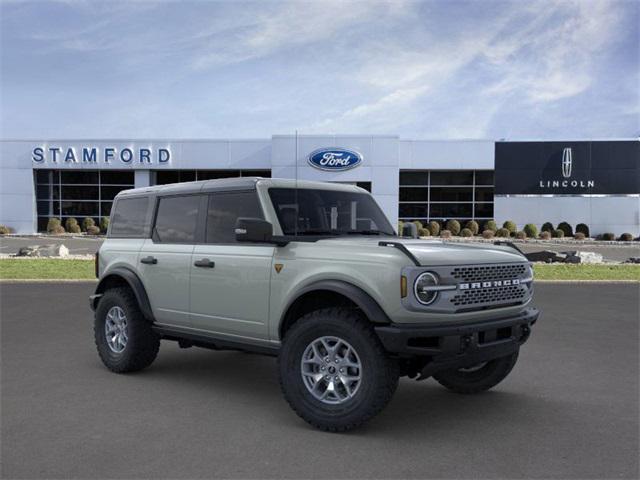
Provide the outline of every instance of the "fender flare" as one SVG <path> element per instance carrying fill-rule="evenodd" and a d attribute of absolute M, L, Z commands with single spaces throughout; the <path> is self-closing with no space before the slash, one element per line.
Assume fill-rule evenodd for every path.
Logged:
<path fill-rule="evenodd" d="M 390 324 L 391 320 L 377 302 L 366 292 L 362 289 L 350 283 L 340 280 L 322 280 L 310 284 L 297 291 L 292 300 L 288 303 L 281 316 L 278 329 L 281 330 L 291 307 L 305 294 L 315 291 L 329 291 L 337 293 L 346 297 L 355 303 L 366 316 L 370 322 L 378 324 Z"/>
<path fill-rule="evenodd" d="M 95 311 L 99 299 L 104 293 L 109 279 L 119 278 L 125 281 L 134 293 L 138 304 L 144 316 L 148 321 L 153 322 L 154 318 L 148 296 L 141 280 L 135 272 L 125 267 L 117 267 L 112 270 L 100 280 L 96 288 L 95 293 L 92 297 L 92 307 Z"/>

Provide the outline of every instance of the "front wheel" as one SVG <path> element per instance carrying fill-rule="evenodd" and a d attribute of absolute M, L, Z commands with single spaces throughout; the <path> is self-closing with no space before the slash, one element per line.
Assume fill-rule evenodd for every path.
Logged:
<path fill-rule="evenodd" d="M 317 428 L 328 431 L 345 431 L 355 428 L 378 414 L 389 402 L 398 385 L 398 364 L 388 357 L 370 325 L 356 310 L 344 308 L 330 308 L 309 313 L 298 320 L 285 335 L 279 357 L 279 370 L 280 382 L 285 398 L 296 413 L 307 422 Z"/>
<path fill-rule="evenodd" d="M 456 393 L 467 394 L 479 393 L 490 389 L 506 378 L 513 368 L 517 360 L 519 351 L 515 353 L 470 367 L 444 371 L 434 374 L 435 380 L 448 389 Z"/>

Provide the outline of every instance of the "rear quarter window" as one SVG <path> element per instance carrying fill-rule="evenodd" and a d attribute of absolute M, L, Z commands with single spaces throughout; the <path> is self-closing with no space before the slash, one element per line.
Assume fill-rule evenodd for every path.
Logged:
<path fill-rule="evenodd" d="M 149 197 L 137 197 L 133 198 L 118 199 L 115 203 L 115 205 L 111 215 L 109 235 L 111 237 L 142 238 L 148 236 L 147 214 L 149 206 Z"/>

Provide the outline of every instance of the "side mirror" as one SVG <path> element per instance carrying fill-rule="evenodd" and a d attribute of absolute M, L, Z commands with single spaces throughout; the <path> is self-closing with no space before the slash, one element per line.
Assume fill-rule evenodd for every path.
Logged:
<path fill-rule="evenodd" d="M 241 242 L 272 243 L 273 228 L 272 224 L 262 219 L 254 218 L 239 217 L 236 222 L 235 229 L 236 241 Z"/>

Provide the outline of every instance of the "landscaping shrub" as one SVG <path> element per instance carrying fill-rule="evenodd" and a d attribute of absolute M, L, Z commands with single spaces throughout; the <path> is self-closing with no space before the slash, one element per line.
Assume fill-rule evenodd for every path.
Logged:
<path fill-rule="evenodd" d="M 430 231 L 432 236 L 438 236 L 440 232 L 441 228 L 440 222 L 434 221 L 433 220 L 429 222 L 428 227 Z"/>
<path fill-rule="evenodd" d="M 477 235 L 479 231 L 479 224 L 475 221 L 471 220 L 466 223 L 465 228 L 470 230 L 472 233 L 472 235 Z"/>
<path fill-rule="evenodd" d="M 514 235 L 516 233 L 517 229 L 515 222 L 508 220 L 503 223 L 503 228 L 507 229 L 509 231 L 510 235 Z"/>
<path fill-rule="evenodd" d="M 553 232 L 554 228 L 553 229 L 553 224 L 550 222 L 546 222 L 542 225 L 541 230 L 543 232 Z"/>
<path fill-rule="evenodd" d="M 517 239 L 524 240 L 528 237 L 527 236 L 526 232 L 522 231 L 518 231 L 517 233 L 516 231 L 515 238 Z"/>
<path fill-rule="evenodd" d="M 66 233 L 65 232 L 65 230 L 63 226 L 61 225 L 57 225 L 53 227 L 52 228 L 52 229 L 47 231 L 51 234 L 57 235 Z"/>
<path fill-rule="evenodd" d="M 497 229 L 496 236 L 502 238 L 506 238 L 510 237 L 510 233 L 508 229 L 504 228 Z"/>
<path fill-rule="evenodd" d="M 81 229 L 76 219 L 72 217 L 66 219 L 65 224 L 65 228 L 67 232 L 72 233 L 80 233 Z"/>
<path fill-rule="evenodd" d="M 100 220 L 99 226 L 102 233 L 106 234 L 109 226 L 110 218 L 108 217 L 102 217 Z"/>
<path fill-rule="evenodd" d="M 614 233 L 610 232 L 608 232 L 601 234 L 599 237 L 600 240 L 607 241 L 611 241 L 615 240 L 615 237 Z"/>
<path fill-rule="evenodd" d="M 467 228 L 463 228 L 460 232 L 460 236 L 465 237 L 473 237 L 474 234 L 473 233 L 471 229 Z"/>
<path fill-rule="evenodd" d="M 488 220 L 484 225 L 484 230 L 490 230 L 494 232 L 495 233 L 496 232 L 498 228 L 496 222 L 493 220 Z"/>
<path fill-rule="evenodd" d="M 418 231 L 424 227 L 421 221 L 417 220 L 411 222 L 416 225 Z"/>
<path fill-rule="evenodd" d="M 586 238 L 584 233 L 580 232 L 576 232 L 574 235 L 574 239 L 577 240 L 584 240 Z"/>
<path fill-rule="evenodd" d="M 492 230 L 487 229 L 482 232 L 482 237 L 486 239 L 490 239 L 494 237 L 495 236 L 495 232 Z"/>
<path fill-rule="evenodd" d="M 12 233 L 12 229 L 9 227 L 4 225 L 0 225 L 0 234 L 4 235 Z"/>
<path fill-rule="evenodd" d="M 57 227 L 61 227 L 61 222 L 59 218 L 51 218 L 48 220 L 47 227 L 47 232 L 50 233 L 54 233 L 54 231 L 53 230 Z"/>
<path fill-rule="evenodd" d="M 536 225 L 534 224 L 528 223 L 530 224 L 526 224 L 523 228 L 523 230 L 527 236 L 528 237 L 532 238 L 536 238 L 538 235 L 538 231 Z"/>
<path fill-rule="evenodd" d="M 633 241 L 633 235 L 630 233 L 624 233 L 622 234 L 621 234 L 618 240 L 626 242 Z"/>
<path fill-rule="evenodd" d="M 400 221 L 398 221 L 397 226 L 397 231 L 399 236 L 402 236 L 404 222 Z M 102 220 L 101 222 L 101 228 L 102 226 Z"/>
<path fill-rule="evenodd" d="M 580 233 L 584 234 L 585 237 L 590 237 L 590 233 L 589 228 L 586 224 L 582 223 L 580 223 L 576 225 L 576 230 L 575 228 L 576 233 Z"/>
<path fill-rule="evenodd" d="M 446 223 L 446 230 L 450 231 L 452 235 L 459 235 L 461 228 L 459 221 L 455 220 L 448 220 Z"/>
<path fill-rule="evenodd" d="M 564 238 L 565 234 L 566 233 L 562 230 L 560 229 L 556 229 L 552 232 L 552 236 L 555 238 Z"/>
<path fill-rule="evenodd" d="M 561 230 L 564 232 L 564 236 L 569 237 L 573 236 L 573 230 L 571 226 L 568 222 L 562 222 L 558 225 L 557 229 Z"/>
<path fill-rule="evenodd" d="M 86 232 L 87 232 L 89 226 L 95 226 L 95 222 L 93 218 L 89 217 L 87 217 L 82 220 L 82 230 Z"/>
<path fill-rule="evenodd" d="M 100 233 L 100 228 L 97 226 L 93 225 L 89 225 L 86 230 L 86 233 L 90 235 L 99 235 Z"/>
<path fill-rule="evenodd" d="M 539 236 L 539 238 L 543 240 L 547 240 L 551 238 L 551 232 L 547 231 L 542 231 Z"/>
<path fill-rule="evenodd" d="M 431 233 L 429 229 L 427 228 L 421 228 L 418 232 L 419 236 L 422 237 L 427 237 L 431 236 Z"/>
<path fill-rule="evenodd" d="M 446 229 L 445 230 L 441 230 L 440 235 L 441 238 L 451 238 L 452 234 L 452 232 Z"/>

